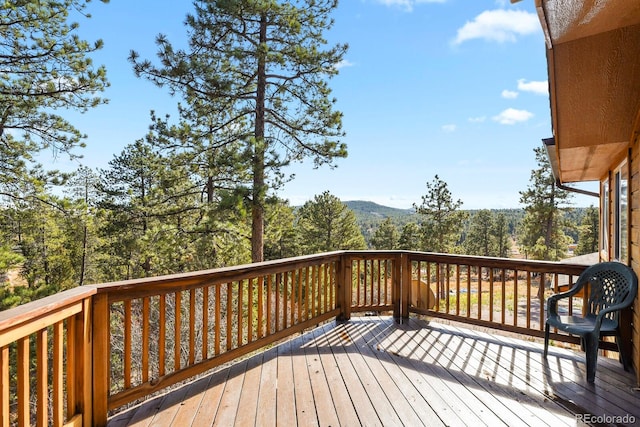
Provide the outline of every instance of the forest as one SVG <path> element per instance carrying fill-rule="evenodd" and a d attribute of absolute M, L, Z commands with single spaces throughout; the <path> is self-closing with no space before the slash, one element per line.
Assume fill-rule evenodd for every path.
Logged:
<path fill-rule="evenodd" d="M 341 249 L 403 249 L 509 257 L 514 240 L 531 258 L 556 260 L 565 256 L 568 244 L 578 242 L 578 252 L 597 249 L 597 209 L 571 210 L 570 195 L 557 188 L 544 154 L 536 149 L 539 168 L 532 171 L 531 186 L 521 192 L 522 210 L 466 212 L 437 175 L 427 183 L 425 195 L 404 215 L 389 208 L 364 215 L 354 201 L 348 206 L 328 191 L 312 196 L 303 206 L 292 206 L 277 194 L 283 183 L 293 179 L 282 171 L 291 163 L 309 160 L 317 167 L 347 156 L 341 112 L 336 110 L 329 84 L 349 47 L 343 43 L 329 45 L 322 35 L 334 25 L 331 15 L 338 3 L 334 0 L 290 2 L 232 2 L 196 1 L 198 8 L 184 20 L 189 42 L 185 49 L 175 48 L 166 36 L 157 36 L 157 60 L 145 59 L 133 50 L 128 58 L 134 73 L 178 98 L 178 117 L 163 116 L 151 110 L 148 132 L 114 155 L 106 168 L 94 170 L 81 165 L 79 152 L 85 146 L 86 136 L 67 120 L 66 111 L 83 112 L 109 101 L 100 95 L 109 84 L 106 67 L 93 65 L 91 55 L 102 48 L 102 41 L 87 42 L 74 33 L 79 24 L 70 19 L 70 10 L 84 18 L 85 0 L 65 0 L 44 5 L 31 1 L 8 4 L 0 20 L 0 232 L 0 271 L 4 284 L 0 293 L 0 309 L 81 285 L 185 272 Z M 71 172 L 48 170 L 35 160 L 46 150 L 78 161 L 78 168 Z"/>

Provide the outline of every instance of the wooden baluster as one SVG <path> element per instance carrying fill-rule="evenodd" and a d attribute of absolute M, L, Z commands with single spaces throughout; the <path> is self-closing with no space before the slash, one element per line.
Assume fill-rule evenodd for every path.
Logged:
<path fill-rule="evenodd" d="M 477 319 L 481 319 L 482 317 L 482 280 L 483 268 L 480 266 L 477 267 L 478 281 L 477 298 L 478 302 L 477 315 Z"/>
<path fill-rule="evenodd" d="M 142 365 L 142 383 L 147 383 L 149 380 L 149 373 L 150 333 L 150 317 L 149 312 L 150 310 L 149 297 L 144 297 L 142 303 Z"/>
<path fill-rule="evenodd" d="M 107 425 L 108 399 L 110 387 L 109 381 L 110 359 L 110 311 L 107 293 L 93 296 L 93 322 L 92 326 L 93 338 L 93 409 L 93 420 L 85 420 L 96 425 Z M 67 393 L 68 403 L 67 408 L 68 418 L 73 417 L 75 399 L 70 396 L 73 387 L 69 377 L 74 369 L 73 364 L 68 362 L 74 350 L 70 343 L 74 341 L 70 332 L 76 329 L 70 324 L 75 322 L 75 318 L 69 318 L 67 322 L 67 368 Z"/>
<path fill-rule="evenodd" d="M 0 427 L 9 427 L 10 423 L 10 398 L 9 393 L 10 371 L 9 366 L 10 354 L 8 346 L 5 346 L 0 349 L 0 423 Z"/>
<path fill-rule="evenodd" d="M 161 294 L 159 298 L 159 326 L 158 349 L 158 368 L 159 376 L 161 377 L 165 375 L 166 357 L 166 294 Z"/>
<path fill-rule="evenodd" d="M 189 294 L 189 346 L 188 365 L 190 366 L 195 363 L 195 344 L 196 312 L 195 308 L 196 304 L 196 293 L 195 289 L 190 289 Z"/>
<path fill-rule="evenodd" d="M 264 315 L 264 297 L 265 283 L 264 276 L 257 277 L 257 286 L 258 308 L 257 316 L 256 335 L 257 339 L 261 339 L 264 335 L 263 331 Z"/>
<path fill-rule="evenodd" d="M 124 378 L 124 388 L 128 390 L 131 386 L 131 366 L 132 344 L 132 329 L 131 300 L 126 300 L 124 303 L 124 323 L 123 327 L 124 339 L 124 370 L 123 374 Z"/>
<path fill-rule="evenodd" d="M 274 329 L 275 327 L 274 333 L 280 332 L 280 325 L 281 315 L 285 318 L 285 315 L 281 313 L 281 303 L 280 305 L 281 297 L 281 290 L 283 286 L 282 279 L 282 273 L 276 273 L 275 278 L 275 322 Z M 286 303 L 284 308 L 286 309 Z"/>
<path fill-rule="evenodd" d="M 284 272 L 283 277 L 283 284 L 282 286 L 283 290 L 282 303 L 283 307 L 282 324 L 282 329 L 287 329 L 288 314 L 289 306 L 288 302 L 289 294 L 288 290 L 289 274 Z"/>
<path fill-rule="evenodd" d="M 253 299 L 254 287 L 254 279 L 248 279 L 247 281 L 248 285 L 247 290 L 248 295 L 247 312 L 247 342 L 249 343 L 253 341 L 253 307 L 254 303 Z"/>
<path fill-rule="evenodd" d="M 174 372 L 180 371 L 181 366 L 181 329 L 182 313 L 181 315 L 182 307 L 182 295 L 180 290 L 174 293 L 175 298 L 174 323 Z"/>
<path fill-rule="evenodd" d="M 29 369 L 30 358 L 29 351 L 29 336 L 19 339 L 17 342 L 17 402 L 18 424 L 21 426 L 27 426 L 30 422 L 30 388 L 29 384 L 30 380 Z"/>
<path fill-rule="evenodd" d="M 36 374 L 37 380 L 36 384 L 37 390 L 37 408 L 36 413 L 37 425 L 42 426 L 48 425 L 48 353 L 47 355 L 48 338 L 47 329 L 45 328 L 36 333 Z"/>
<path fill-rule="evenodd" d="M 227 320 L 226 325 L 226 347 L 225 351 L 230 351 L 232 347 L 232 313 L 233 313 L 232 309 L 233 293 L 232 282 L 227 282 L 227 292 L 226 299 L 227 303 L 226 320 Z"/>
<path fill-rule="evenodd" d="M 59 321 L 53 327 L 53 372 L 52 385 L 53 391 L 52 395 L 53 401 L 52 421 L 54 426 L 62 426 L 64 419 L 64 321 Z"/>
<path fill-rule="evenodd" d="M 244 291 L 243 280 L 239 280 L 238 283 L 237 309 L 237 333 L 236 338 L 237 344 L 236 348 L 243 346 L 243 314 L 244 316 L 243 307 L 243 295 Z"/>
<path fill-rule="evenodd" d="M 489 268 L 489 278 L 490 284 L 489 289 L 490 287 L 489 293 L 490 291 L 489 302 L 489 321 L 492 322 L 493 320 L 494 297 L 494 277 L 493 268 Z"/>
<path fill-rule="evenodd" d="M 210 287 L 206 286 L 202 288 L 202 359 L 204 360 L 208 359 L 208 350 L 209 345 L 208 341 L 209 335 L 209 297 Z"/>
<path fill-rule="evenodd" d="M 526 328 L 530 330 L 531 310 L 531 272 L 527 270 L 527 275 L 526 302 Z"/>
<path fill-rule="evenodd" d="M 501 283 L 501 324 L 504 325 L 506 324 L 506 274 L 507 274 L 505 269 L 503 268 L 501 271 L 502 278 Z"/>
<path fill-rule="evenodd" d="M 518 309 L 518 288 L 519 284 L 518 271 L 517 269 L 514 269 L 514 293 L 513 297 L 514 311 L 514 321 L 513 325 L 516 326 L 518 325 L 519 310 Z"/>
<path fill-rule="evenodd" d="M 215 284 L 215 308 L 214 317 L 215 315 L 214 324 L 214 353 L 216 356 L 220 354 L 221 350 L 221 330 L 220 326 L 221 320 L 221 284 Z"/>
<path fill-rule="evenodd" d="M 460 314 L 460 282 L 461 266 L 458 264 L 456 264 L 456 310 L 455 312 L 458 317 Z"/>

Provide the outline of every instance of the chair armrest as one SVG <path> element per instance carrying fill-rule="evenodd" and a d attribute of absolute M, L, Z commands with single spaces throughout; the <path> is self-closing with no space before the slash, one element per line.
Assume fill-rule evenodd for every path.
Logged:
<path fill-rule="evenodd" d="M 567 291 L 551 295 L 547 299 L 547 315 L 551 314 L 556 315 L 557 313 L 557 305 L 558 301 L 565 298 L 569 298 L 576 294 L 580 288 L 576 288 L 574 287 Z"/>
<path fill-rule="evenodd" d="M 631 295 L 626 298 L 621 302 L 617 304 L 611 306 L 598 312 L 596 319 L 596 324 L 598 328 L 601 323 L 602 319 L 606 314 L 617 311 L 622 310 L 630 306 L 633 302 L 635 296 Z"/>

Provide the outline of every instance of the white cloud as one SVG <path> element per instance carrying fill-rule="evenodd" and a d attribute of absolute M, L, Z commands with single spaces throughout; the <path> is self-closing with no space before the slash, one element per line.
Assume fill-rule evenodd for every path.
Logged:
<path fill-rule="evenodd" d="M 446 124 L 441 127 L 442 131 L 447 132 L 445 133 L 450 133 L 454 132 L 457 128 L 458 127 L 454 124 Z"/>
<path fill-rule="evenodd" d="M 484 116 L 480 116 L 482 117 L 472 117 L 468 119 L 469 122 L 474 123 L 482 123 L 486 121 L 486 117 Z"/>
<path fill-rule="evenodd" d="M 397 7 L 403 9 L 408 12 L 412 12 L 414 5 L 418 4 L 431 3 L 444 3 L 448 0 L 376 0 L 377 2 L 386 6 Z"/>
<path fill-rule="evenodd" d="M 342 60 L 334 65 L 335 68 L 339 70 L 340 69 L 348 67 L 354 66 L 355 64 L 345 59 Z"/>
<path fill-rule="evenodd" d="M 467 40 L 480 39 L 502 43 L 509 41 L 515 43 L 517 36 L 527 35 L 540 31 L 540 25 L 537 14 L 519 10 L 511 10 L 497 9 L 499 10 L 485 11 L 476 17 L 473 21 L 465 23 L 464 26 L 458 29 L 454 44 L 460 44 Z"/>
<path fill-rule="evenodd" d="M 517 98 L 519 93 L 515 91 L 505 90 L 503 90 L 501 94 L 502 97 L 506 99 L 513 99 Z"/>
<path fill-rule="evenodd" d="M 522 91 L 531 92 L 541 95 L 548 95 L 548 81 L 531 81 L 527 82 L 525 79 L 518 79 L 518 89 Z"/>
<path fill-rule="evenodd" d="M 501 124 L 507 125 L 511 125 L 522 122 L 526 122 L 534 116 L 531 112 L 524 110 L 519 110 L 511 108 L 508 108 L 492 118 L 495 121 Z"/>

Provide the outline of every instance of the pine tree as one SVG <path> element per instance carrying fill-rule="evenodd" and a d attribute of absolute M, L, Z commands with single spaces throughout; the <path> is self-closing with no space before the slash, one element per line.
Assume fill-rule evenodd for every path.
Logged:
<path fill-rule="evenodd" d="M 467 213 L 459 210 L 462 205 L 462 200 L 454 201 L 446 183 L 436 174 L 434 180 L 427 184 L 427 194 L 422 197 L 422 204 L 418 206 L 414 204 L 417 213 L 421 215 L 422 220 L 421 225 L 422 250 L 432 252 L 449 253 L 453 251 L 455 246 L 461 235 L 464 222 L 467 217 Z"/>
<path fill-rule="evenodd" d="M 270 260 L 281 259 L 301 255 L 300 240 L 295 228 L 295 213 L 293 208 L 285 200 L 277 199 L 269 200 L 266 208 L 265 223 L 265 260 Z"/>
<path fill-rule="evenodd" d="M 106 101 L 93 94 L 103 90 L 108 84 L 104 67 L 95 68 L 89 55 L 102 47 L 102 40 L 92 44 L 77 37 L 78 24 L 69 22 L 69 13 L 75 10 L 82 14 L 88 1 L 82 0 L 41 1 L 25 0 L 3 3 L 0 19 L 0 159 L 0 182 L 12 181 L 25 163 L 30 161 L 34 153 L 46 148 L 68 152 L 75 146 L 80 145 L 84 137 L 81 132 L 56 112 L 60 109 L 71 109 L 83 112 Z"/>
<path fill-rule="evenodd" d="M 380 249 L 393 250 L 398 248 L 400 237 L 397 227 L 388 216 L 378 227 L 371 240 L 371 244 L 374 249 Z"/>
<path fill-rule="evenodd" d="M 327 79 L 337 73 L 337 66 L 347 49 L 346 45 L 337 45 L 325 49 L 326 42 L 322 34 L 334 24 L 329 14 L 337 7 L 337 0 L 301 0 L 290 2 L 271 0 L 207 0 L 194 2 L 195 13 L 185 18 L 189 33 L 189 50 L 176 50 L 164 35 L 158 36 L 160 67 L 140 59 L 135 51 L 129 55 L 136 74 L 146 78 L 160 86 L 168 86 L 170 92 L 180 94 L 199 124 L 204 117 L 209 125 L 208 133 L 214 137 L 218 146 L 238 142 L 242 144 L 243 161 L 238 167 L 248 168 L 249 179 L 247 196 L 252 218 L 251 241 L 253 262 L 262 261 L 264 257 L 264 226 L 265 206 L 269 191 L 277 189 L 283 178 L 282 168 L 291 162 L 312 158 L 316 167 L 333 161 L 335 157 L 346 157 L 346 145 L 338 140 L 343 134 L 341 127 L 341 113 L 332 109 L 336 99 L 331 99 Z"/>
<path fill-rule="evenodd" d="M 403 228 L 399 238 L 398 245 L 398 249 L 416 251 L 420 250 L 421 245 L 420 228 L 417 223 L 412 222 L 408 222 Z"/>
<path fill-rule="evenodd" d="M 320 195 L 316 195 L 313 200 L 307 202 L 297 211 L 297 226 L 303 247 L 304 254 L 309 254 L 339 250 L 359 250 L 366 249 L 366 244 L 356 220 L 355 214 L 335 196 L 326 191 Z"/>
<path fill-rule="evenodd" d="M 564 212 L 568 207 L 572 194 L 557 187 L 545 150 L 541 146 L 534 149 L 538 166 L 536 170 L 532 170 L 530 184 L 527 190 L 520 192 L 520 202 L 524 205 L 525 215 L 520 228 L 519 243 L 527 258 L 556 261 L 564 257 L 570 240 L 563 231 L 565 225 Z"/>
<path fill-rule="evenodd" d="M 581 255 L 593 253 L 598 251 L 599 245 L 599 210 L 592 205 L 585 210 L 585 214 L 579 227 L 579 231 L 578 244 L 574 254 Z"/>
<path fill-rule="evenodd" d="M 470 219 L 470 226 L 464 244 L 466 253 L 470 255 L 491 256 L 495 256 L 497 251 L 497 245 L 493 235 L 495 224 L 491 211 L 484 209 L 473 214 Z"/>

